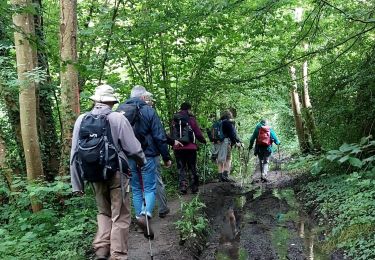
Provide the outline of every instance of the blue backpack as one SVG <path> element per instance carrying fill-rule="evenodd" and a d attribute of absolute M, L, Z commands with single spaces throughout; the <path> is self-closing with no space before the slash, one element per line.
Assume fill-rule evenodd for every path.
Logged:
<path fill-rule="evenodd" d="M 219 121 L 214 122 L 211 128 L 208 132 L 208 136 L 211 142 L 222 142 L 225 138 L 222 127 L 223 120 L 219 120 Z"/>

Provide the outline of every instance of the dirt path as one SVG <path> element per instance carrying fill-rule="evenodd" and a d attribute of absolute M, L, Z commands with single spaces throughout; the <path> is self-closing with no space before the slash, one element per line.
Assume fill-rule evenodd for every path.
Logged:
<path fill-rule="evenodd" d="M 179 197 L 167 203 L 171 211 L 165 218 L 160 218 L 156 215 L 151 221 L 155 236 L 155 239 L 151 241 L 153 252 L 153 260 L 172 259 L 192 259 L 192 258 L 184 247 L 179 245 L 179 236 L 178 232 L 175 228 L 174 223 L 179 219 L 180 215 L 179 211 L 180 209 L 180 202 Z M 151 259 L 150 254 L 150 246 L 148 240 L 140 233 L 135 224 L 132 224 L 130 232 L 129 247 L 129 259 L 134 260 L 142 260 Z M 192 196 L 191 195 L 187 195 L 181 198 L 185 201 L 191 200 Z"/>
<path fill-rule="evenodd" d="M 258 168 L 252 178 L 253 184 L 242 187 L 237 183 L 210 183 L 200 187 L 200 199 L 207 205 L 205 212 L 210 222 L 210 231 L 206 241 L 197 241 L 202 245 L 198 248 L 189 248 L 189 244 L 179 245 L 179 236 L 174 224 L 180 217 L 180 202 L 179 197 L 169 202 L 171 212 L 164 220 L 157 217 L 151 219 L 155 234 L 155 239 L 152 243 L 154 259 L 200 259 L 204 260 L 247 259 L 267 260 L 272 259 L 317 259 L 321 260 L 329 258 L 314 247 L 315 235 L 312 224 L 308 217 L 300 212 L 292 189 L 285 188 L 293 185 L 294 179 L 286 173 L 279 171 L 271 171 L 268 176 L 268 183 L 257 182 L 260 176 Z M 148 240 L 136 230 L 136 225 L 132 225 L 129 246 L 129 259 L 151 259 Z M 181 197 L 184 201 L 191 200 L 192 194 Z M 235 224 L 231 219 L 231 213 L 235 218 Z"/>

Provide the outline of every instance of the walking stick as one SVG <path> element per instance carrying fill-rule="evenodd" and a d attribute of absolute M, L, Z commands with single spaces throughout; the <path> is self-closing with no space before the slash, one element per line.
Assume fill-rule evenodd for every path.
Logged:
<path fill-rule="evenodd" d="M 207 149 L 206 144 L 204 144 L 204 163 L 203 168 L 204 166 L 203 173 L 203 184 L 205 184 L 206 180 L 206 165 Z"/>
<path fill-rule="evenodd" d="M 243 178 L 244 179 L 242 175 L 242 166 L 241 151 L 242 147 L 239 148 L 239 154 L 238 152 L 239 156 L 239 165 L 240 163 L 239 168 L 239 173 L 241 180 L 241 189 L 243 186 L 243 180 L 244 182 Z"/>
<path fill-rule="evenodd" d="M 137 172 L 140 180 L 142 193 L 143 204 L 145 211 L 146 226 L 147 230 L 147 234 L 149 243 L 149 247 L 151 260 L 153 260 L 153 254 L 151 241 L 150 234 L 150 230 L 148 218 L 146 208 L 146 203 L 144 187 L 143 176 L 142 178 L 141 168 L 137 168 Z"/>

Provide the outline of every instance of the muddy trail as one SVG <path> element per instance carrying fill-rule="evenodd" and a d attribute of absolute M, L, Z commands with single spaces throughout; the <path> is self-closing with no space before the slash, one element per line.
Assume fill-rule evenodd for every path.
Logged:
<path fill-rule="evenodd" d="M 248 185 L 242 186 L 239 182 L 227 183 L 211 183 L 201 186 L 199 194 L 200 198 L 206 205 L 205 212 L 210 222 L 210 228 L 207 238 L 189 241 L 182 245 L 179 244 L 179 235 L 174 223 L 180 218 L 180 198 L 169 202 L 171 212 L 164 220 L 157 217 L 151 220 L 155 233 L 155 240 L 152 241 L 153 259 L 255 259 L 259 260 L 278 259 L 316 259 L 321 260 L 330 259 L 330 256 L 324 255 L 319 249 L 317 242 L 318 232 L 310 218 L 301 211 L 292 188 L 296 180 L 283 171 L 271 171 L 268 176 L 268 183 L 258 182 L 260 176 L 259 169 L 256 170 Z M 132 225 L 129 243 L 129 259 L 151 259 L 149 243 L 136 229 L 136 225 Z M 181 197 L 182 201 L 189 201 L 194 196 L 189 194 Z"/>

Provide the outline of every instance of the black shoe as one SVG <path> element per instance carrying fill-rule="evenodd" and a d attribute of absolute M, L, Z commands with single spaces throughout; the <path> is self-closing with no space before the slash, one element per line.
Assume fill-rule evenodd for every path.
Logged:
<path fill-rule="evenodd" d="M 267 179 L 263 177 L 261 177 L 261 182 L 267 182 Z"/>
<path fill-rule="evenodd" d="M 165 218 L 166 216 L 166 215 L 170 213 L 170 209 L 168 207 L 167 210 L 164 212 L 159 213 L 159 218 Z"/>
<path fill-rule="evenodd" d="M 191 189 L 192 194 L 197 194 L 195 193 L 199 192 L 199 188 L 197 186 L 193 186 Z"/>
<path fill-rule="evenodd" d="M 218 182 L 223 182 L 223 174 L 222 173 L 218 173 Z"/>
<path fill-rule="evenodd" d="M 222 175 L 221 180 L 222 178 L 222 182 L 231 182 L 233 181 L 229 179 L 228 173 L 224 172 Z"/>

